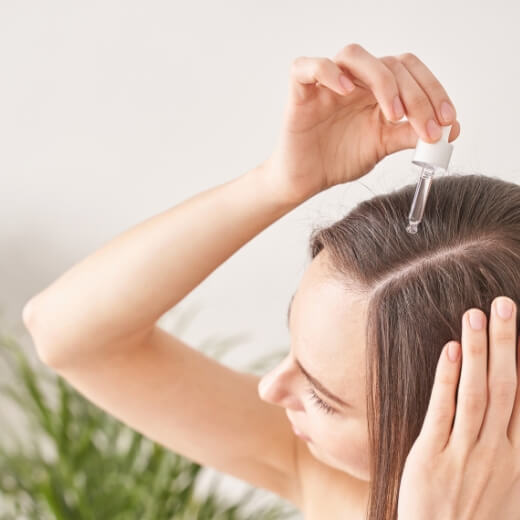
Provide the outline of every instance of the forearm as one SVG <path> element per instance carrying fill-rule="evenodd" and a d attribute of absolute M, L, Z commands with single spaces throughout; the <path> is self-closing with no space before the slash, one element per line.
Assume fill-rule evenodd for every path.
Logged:
<path fill-rule="evenodd" d="M 23 316 L 33 335 L 43 340 L 46 350 L 68 349 L 67 352 L 46 352 L 42 354 L 50 360 L 73 354 L 75 348 L 92 348 L 115 343 L 151 330 L 159 317 L 180 301 L 230 256 L 259 233 L 299 204 L 293 202 L 289 203 L 277 196 L 268 180 L 266 163 L 262 164 L 232 180 L 204 191 L 122 233 L 72 267 L 28 303 L 32 309 Z"/>

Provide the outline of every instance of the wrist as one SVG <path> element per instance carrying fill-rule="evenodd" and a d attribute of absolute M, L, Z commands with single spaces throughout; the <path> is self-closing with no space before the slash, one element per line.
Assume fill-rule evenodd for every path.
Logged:
<path fill-rule="evenodd" d="M 316 191 L 309 192 L 298 188 L 286 180 L 286 176 L 270 157 L 260 164 L 257 168 L 259 170 L 258 175 L 263 185 L 262 189 L 267 193 L 269 193 L 272 200 L 282 208 L 286 208 L 288 210 L 293 209 L 320 192 Z"/>

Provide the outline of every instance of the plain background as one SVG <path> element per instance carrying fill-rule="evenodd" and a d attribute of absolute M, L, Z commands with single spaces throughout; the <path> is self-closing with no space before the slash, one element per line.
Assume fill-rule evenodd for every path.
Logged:
<path fill-rule="evenodd" d="M 517 162 L 520 77 L 517 65 L 519 4 L 512 2 L 432 2 L 272 1 L 169 2 L 165 1 L 0 1 L 0 167 L 2 182 L 0 212 L 0 280 L 3 331 L 13 331 L 28 348 L 33 347 L 21 321 L 22 305 L 66 270 L 124 230 L 204 190 L 237 177 L 266 159 L 275 144 L 286 100 L 290 64 L 298 55 L 332 57 L 345 45 L 356 42 L 376 56 L 413 52 L 433 71 L 454 102 L 461 127 L 450 165 L 451 170 L 484 173 L 516 182 L 520 177 Z M 307 238 L 312 227 L 338 219 L 359 201 L 416 182 L 419 171 L 411 164 L 412 148 L 387 157 L 362 179 L 318 194 L 265 230 L 217 269 L 179 304 L 178 308 L 198 308 L 196 316 L 182 337 L 194 345 L 211 335 L 245 335 L 229 363 L 247 361 L 289 344 L 285 321 L 287 305 L 308 263 Z"/>

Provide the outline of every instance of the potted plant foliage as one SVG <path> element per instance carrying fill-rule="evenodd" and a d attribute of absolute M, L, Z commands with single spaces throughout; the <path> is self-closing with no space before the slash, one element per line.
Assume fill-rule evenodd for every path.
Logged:
<path fill-rule="evenodd" d="M 0 437 L 0 489 L 2 510 L 0 520 L 204 520 L 281 519 L 299 517 L 299 512 L 282 499 L 270 505 L 248 511 L 260 490 L 250 486 L 239 500 L 231 503 L 223 498 L 218 488 L 221 476 L 215 475 L 205 496 L 197 497 L 195 491 L 203 467 L 140 434 L 93 404 L 33 356 L 27 354 L 16 340 L 3 334 L 0 338 L 0 360 L 5 364 L 9 377 L 0 382 L 0 396 L 7 398 L 21 415 L 26 424 L 22 435 L 4 417 Z M 204 350 L 217 358 L 229 349 L 233 341 L 229 339 L 208 341 Z M 276 353 L 251 365 L 251 371 L 262 370 L 281 355 Z M 181 318 L 178 328 L 183 328 Z"/>

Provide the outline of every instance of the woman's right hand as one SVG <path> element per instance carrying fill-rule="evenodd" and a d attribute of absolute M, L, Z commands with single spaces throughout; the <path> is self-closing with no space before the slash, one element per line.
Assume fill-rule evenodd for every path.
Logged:
<path fill-rule="evenodd" d="M 427 142 L 436 142 L 442 133 L 439 127 L 436 138 L 429 135 L 431 120 L 442 125 L 452 124 L 449 141 L 453 141 L 460 133 L 460 126 L 456 119 L 455 109 L 443 87 L 433 74 L 417 57 L 410 53 L 376 58 L 358 44 L 350 44 L 339 51 L 334 60 L 323 57 L 297 57 L 292 64 L 289 89 L 289 100 L 284 113 L 283 124 L 275 150 L 266 162 L 271 184 L 286 201 L 301 202 L 314 195 L 335 185 L 355 180 L 367 173 L 384 157 L 399 150 L 416 147 L 418 137 Z M 352 91 L 345 90 L 340 79 L 343 74 L 355 85 Z M 452 108 L 452 116 L 444 119 L 442 109 L 444 101 Z M 400 98 L 404 112 L 397 110 Z M 400 121 L 405 114 L 408 121 Z"/>

